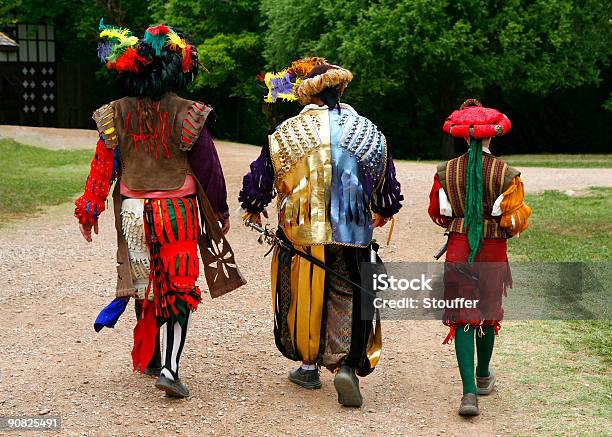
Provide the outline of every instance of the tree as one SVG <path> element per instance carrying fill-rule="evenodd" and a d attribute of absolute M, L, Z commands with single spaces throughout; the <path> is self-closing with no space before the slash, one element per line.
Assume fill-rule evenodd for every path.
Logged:
<path fill-rule="evenodd" d="M 465 98 L 490 94 L 501 96 L 501 100 L 511 103 L 512 97 L 525 94 L 544 96 L 558 91 L 601 82 L 604 69 L 609 65 L 611 48 L 609 44 L 610 30 L 607 19 L 609 9 L 606 1 L 537 0 L 533 1 L 517 0 L 408 0 L 367 2 L 366 8 L 363 1 L 263 0 L 263 8 L 270 30 L 266 38 L 266 58 L 271 65 L 287 63 L 289 54 L 318 53 L 351 68 L 357 77 L 346 97 L 360 103 L 375 102 L 382 125 L 387 123 L 386 112 L 392 113 L 390 125 L 400 129 L 390 131 L 395 143 L 402 143 L 402 138 L 421 139 L 418 144 L 404 145 L 407 152 L 415 152 L 423 148 L 435 151 L 439 140 L 437 136 L 426 138 L 414 124 L 414 119 L 422 127 L 427 118 L 430 133 L 439 131 L 442 119 Z M 299 13 L 283 13 L 294 6 L 300 9 Z M 397 123 L 398 114 L 403 118 L 404 130 Z M 310 27 L 304 30 L 303 23 L 309 23 Z"/>
<path fill-rule="evenodd" d="M 265 93 L 258 88 L 256 78 L 263 65 L 263 40 L 260 30 L 259 3 L 247 0 L 209 0 L 205 2 L 193 0 L 170 0 L 157 3 L 149 7 L 158 21 L 163 21 L 189 32 L 197 44 L 201 62 L 208 71 L 200 74 L 193 87 L 194 96 L 216 107 L 218 116 L 216 133 L 224 138 L 256 143 L 263 141 L 265 136 L 265 120 L 261 112 L 261 96 Z"/>

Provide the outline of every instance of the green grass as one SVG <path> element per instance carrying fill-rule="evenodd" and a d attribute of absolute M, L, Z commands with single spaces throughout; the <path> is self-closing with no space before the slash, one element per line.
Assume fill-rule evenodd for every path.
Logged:
<path fill-rule="evenodd" d="M 93 151 L 54 151 L 21 144 L 12 140 L 2 139 L 0 143 L 0 166 L 3 170 L 3 174 L 0 180 L 0 227 L 12 220 L 42 211 L 45 206 L 56 205 L 69 201 L 74 198 L 76 194 L 82 190 L 88 173 L 90 163 L 93 155 Z"/>
<path fill-rule="evenodd" d="M 509 253 L 514 261 L 606 261 L 612 259 L 612 187 L 591 188 L 582 195 L 571 196 L 555 191 L 547 191 L 539 195 L 526 195 L 526 202 L 533 209 L 529 229 L 518 238 L 514 238 L 509 244 Z"/>
<path fill-rule="evenodd" d="M 584 339 L 593 336 L 592 330 L 601 322 L 564 322 L 530 321 L 517 323 L 507 323 L 502 330 L 495 349 L 493 366 L 499 365 L 500 384 L 498 389 L 505 398 L 511 400 L 509 407 L 517 416 L 519 426 L 516 432 L 521 435 L 576 435 L 604 436 L 610 429 L 612 381 L 609 362 L 597 353 L 588 350 Z"/>
<path fill-rule="evenodd" d="M 520 155 L 507 155 L 499 157 L 511 165 L 517 167 L 542 167 L 565 168 L 612 168 L 612 154 L 538 154 Z"/>
<path fill-rule="evenodd" d="M 499 389 L 507 392 L 507 397 L 513 398 L 514 408 L 530 417 L 521 433 L 552 435 L 604 435 L 612 429 L 612 323 L 608 320 L 592 321 L 527 321 L 507 323 L 500 339 L 500 347 L 496 348 L 501 368 L 508 382 Z M 549 191 L 539 195 L 527 195 L 527 203 L 534 209 L 529 228 L 525 233 L 509 242 L 509 254 L 511 261 L 610 261 L 612 246 L 612 221 L 609 214 L 612 209 L 612 188 L 592 188 L 580 196 L 568 196 L 562 193 Z"/>

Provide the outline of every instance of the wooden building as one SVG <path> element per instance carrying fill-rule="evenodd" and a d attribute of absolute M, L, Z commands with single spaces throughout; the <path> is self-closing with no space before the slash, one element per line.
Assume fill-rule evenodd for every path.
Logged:
<path fill-rule="evenodd" d="M 94 81 L 95 65 L 58 62 L 58 56 L 56 52 L 56 39 L 54 25 L 17 24 L 0 29 L 0 38 L 0 124 L 52 127 L 81 128 L 92 128 L 91 111 L 95 106 L 88 88 Z"/>

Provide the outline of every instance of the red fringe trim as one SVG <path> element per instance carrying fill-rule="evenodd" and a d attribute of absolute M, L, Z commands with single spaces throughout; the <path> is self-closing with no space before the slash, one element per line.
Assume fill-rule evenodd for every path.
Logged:
<path fill-rule="evenodd" d="M 445 345 L 449 343 L 454 339 L 455 335 L 456 327 L 455 325 L 451 325 L 449 328 L 449 332 L 442 344 Z"/>
<path fill-rule="evenodd" d="M 442 343 L 444 345 L 448 344 L 454 340 L 457 327 L 464 327 L 465 325 L 469 325 L 474 328 L 477 328 L 481 326 L 494 326 L 494 333 L 497 337 L 501 328 L 501 324 L 499 320 L 493 321 L 471 321 L 462 321 L 456 322 L 448 321 L 444 321 L 444 325 L 449 326 L 449 332 L 445 338 Z"/>

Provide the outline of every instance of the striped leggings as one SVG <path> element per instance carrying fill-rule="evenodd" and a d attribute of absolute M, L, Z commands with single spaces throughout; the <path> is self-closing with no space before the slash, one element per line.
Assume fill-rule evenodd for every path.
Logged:
<path fill-rule="evenodd" d="M 189 319 L 189 311 L 185 320 L 181 322 L 177 321 L 173 323 L 170 321 L 166 322 L 160 329 L 162 340 L 162 348 L 161 355 L 162 369 L 161 374 L 172 380 L 179 380 L 179 363 L 180 359 L 186 339 Z"/>

